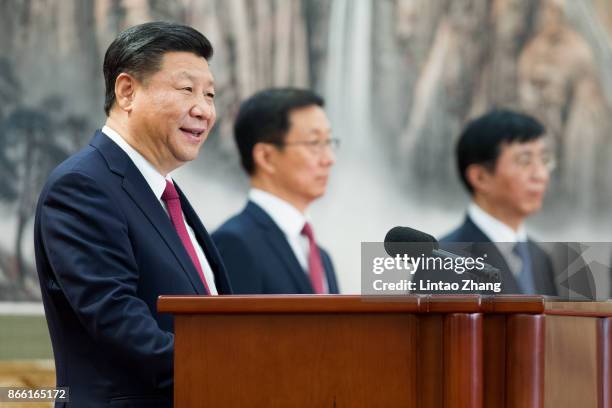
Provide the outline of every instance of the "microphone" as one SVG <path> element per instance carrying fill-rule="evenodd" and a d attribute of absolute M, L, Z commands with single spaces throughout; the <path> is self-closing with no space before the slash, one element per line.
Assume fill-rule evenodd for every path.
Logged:
<path fill-rule="evenodd" d="M 385 237 L 384 244 L 385 250 L 389 256 L 395 257 L 397 255 L 403 256 L 405 254 L 416 258 L 422 254 L 427 257 L 431 256 L 446 259 L 461 259 L 465 257 L 440 249 L 439 248 L 439 243 L 433 236 L 409 227 L 403 227 L 397 226 L 388 231 Z M 501 275 L 500 270 L 488 264 L 483 262 L 484 267 L 481 269 L 472 269 L 466 272 L 471 274 L 479 278 L 501 282 Z"/>

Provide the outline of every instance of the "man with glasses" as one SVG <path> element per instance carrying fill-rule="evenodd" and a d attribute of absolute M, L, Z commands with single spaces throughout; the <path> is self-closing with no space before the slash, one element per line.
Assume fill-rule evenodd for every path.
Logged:
<path fill-rule="evenodd" d="M 338 293 L 338 287 L 332 263 L 328 254 L 316 244 L 314 233 L 307 214 L 309 205 L 325 193 L 331 168 L 335 161 L 334 151 L 339 141 L 331 137 L 330 124 L 323 108 L 324 100 L 311 91 L 293 88 L 277 88 L 260 91 L 242 103 L 234 127 L 235 140 L 240 154 L 242 166 L 250 178 L 251 187 L 246 207 L 237 215 L 228 220 L 212 235 L 225 263 L 234 292 L 238 294 L 317 294 Z"/>
<path fill-rule="evenodd" d="M 440 240 L 445 243 L 472 243 L 472 255 L 485 256 L 486 262 L 500 269 L 502 281 L 502 293 L 542 294 L 553 295 L 557 293 L 551 261 L 549 257 L 535 242 L 528 238 L 523 222 L 530 216 L 540 210 L 554 164 L 554 158 L 544 139 L 545 127 L 535 119 L 527 115 L 507 110 L 495 110 L 470 122 L 461 134 L 456 149 L 457 162 L 460 178 L 471 196 L 466 218 L 461 226 Z"/>

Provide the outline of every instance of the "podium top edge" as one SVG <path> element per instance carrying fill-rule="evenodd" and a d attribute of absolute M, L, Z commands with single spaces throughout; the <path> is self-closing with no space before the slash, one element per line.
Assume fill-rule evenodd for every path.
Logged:
<path fill-rule="evenodd" d="M 518 313 L 537 314 L 544 313 L 551 302 L 555 303 L 553 299 L 541 296 L 502 295 L 494 296 L 470 295 L 424 295 L 390 296 L 326 295 L 243 295 L 197 296 L 163 295 L 158 298 L 157 306 L 160 313 L 184 314 L 246 314 L 269 313 L 275 314 L 308 313 L 503 313 Z"/>

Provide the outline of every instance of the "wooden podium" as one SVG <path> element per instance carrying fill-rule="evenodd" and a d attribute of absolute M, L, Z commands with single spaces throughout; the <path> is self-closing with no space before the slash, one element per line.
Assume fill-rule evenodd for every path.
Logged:
<path fill-rule="evenodd" d="M 612 303 L 551 301 L 539 296 L 416 296 L 394 297 L 314 296 L 232 296 L 202 297 L 160 296 L 157 310 L 175 315 L 175 407 L 327 407 L 508 408 L 612 408 Z"/>

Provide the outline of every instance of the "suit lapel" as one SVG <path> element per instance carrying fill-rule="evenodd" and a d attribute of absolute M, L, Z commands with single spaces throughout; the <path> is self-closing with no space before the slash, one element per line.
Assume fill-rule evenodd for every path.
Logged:
<path fill-rule="evenodd" d="M 514 275 L 511 271 L 504 257 L 495 244 L 489 243 L 479 243 L 475 244 L 481 248 L 479 250 L 481 254 L 487 254 L 487 258 L 485 258 L 485 262 L 497 268 L 501 271 L 502 293 L 518 293 L 519 290 L 517 281 Z"/>
<path fill-rule="evenodd" d="M 91 145 L 99 150 L 107 162 L 111 171 L 123 176 L 123 188 L 153 226 L 158 232 L 162 239 L 174 254 L 177 261 L 187 275 L 196 293 L 205 295 L 205 289 L 197 271 L 168 216 L 155 196 L 144 178 L 125 152 L 104 134 L 98 131 Z"/>
<path fill-rule="evenodd" d="M 517 293 L 518 289 L 518 284 L 505 259 L 497 247 L 473 222 L 469 217 L 466 217 L 463 228 L 465 227 L 466 235 L 470 237 L 469 241 L 474 243 L 474 252 L 480 256 L 487 254 L 485 262 L 500 269 L 502 278 L 502 293 Z"/>
<path fill-rule="evenodd" d="M 539 247 L 535 241 L 528 239 L 530 253 L 531 259 L 533 276 L 536 293 L 540 294 L 555 295 L 556 293 L 554 278 L 550 266 L 547 262 L 547 256 L 543 249 Z"/>
<path fill-rule="evenodd" d="M 175 186 L 180 196 L 181 206 L 187 222 L 193 230 L 200 245 L 204 252 L 213 272 L 215 280 L 215 285 L 219 294 L 228 294 L 232 293 L 231 289 L 222 260 L 210 236 L 195 211 L 178 185 L 175 182 Z"/>
<path fill-rule="evenodd" d="M 264 210 L 253 202 L 249 201 L 245 209 L 245 213 L 249 216 L 261 227 L 266 230 L 265 237 L 269 245 L 286 266 L 287 270 L 299 289 L 303 293 L 315 293 L 307 276 L 295 255 L 288 242 L 284 233 Z"/>
<path fill-rule="evenodd" d="M 323 249 L 319 247 L 319 249 L 324 267 L 325 272 L 327 280 L 329 294 L 336 294 L 339 292 L 332 263 L 328 255 Z"/>

